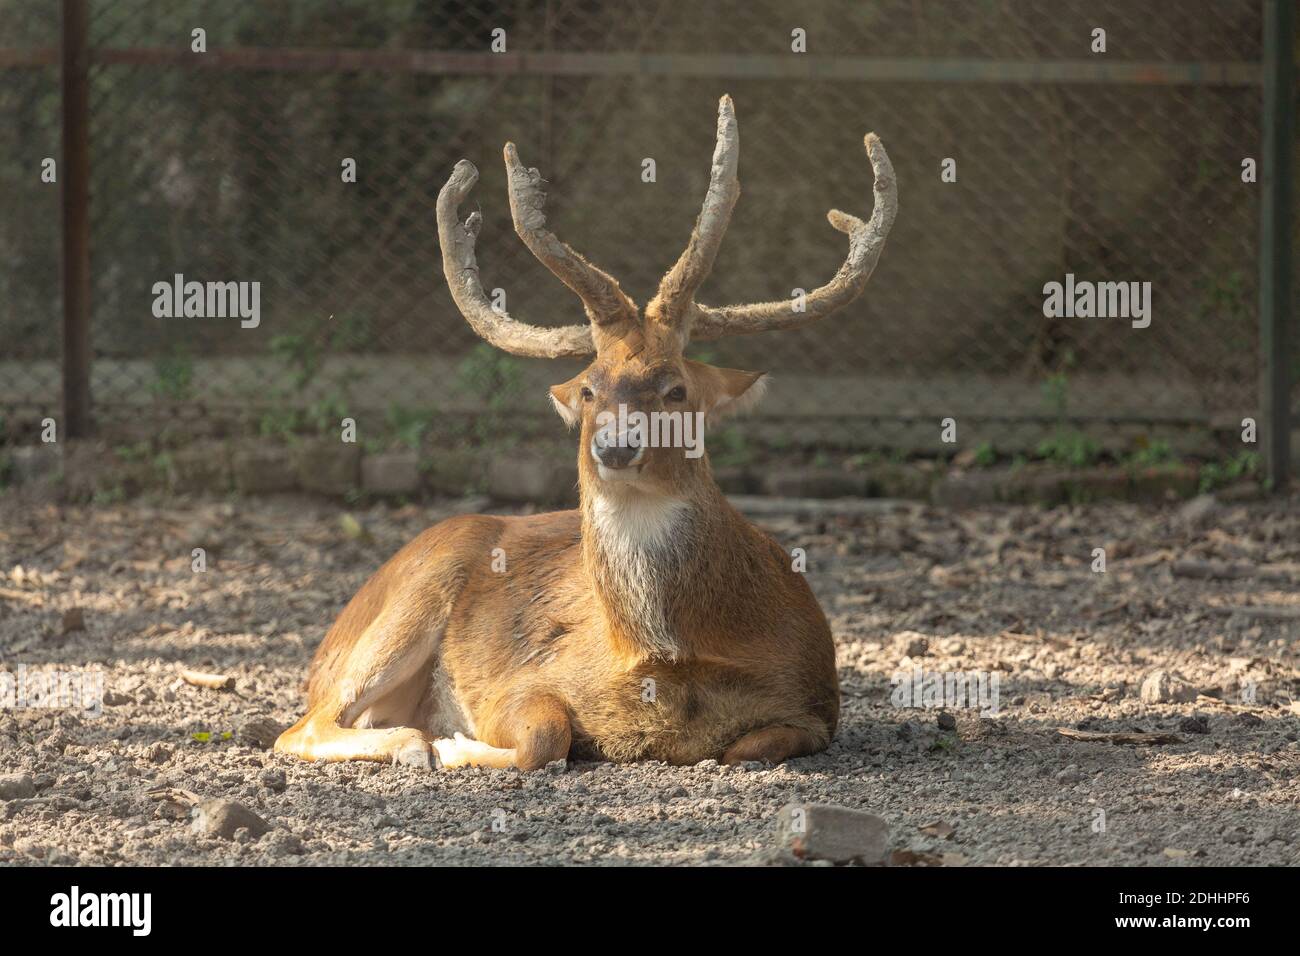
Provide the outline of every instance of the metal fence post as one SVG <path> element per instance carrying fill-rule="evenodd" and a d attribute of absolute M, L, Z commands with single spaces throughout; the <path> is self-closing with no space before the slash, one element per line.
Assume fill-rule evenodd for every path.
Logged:
<path fill-rule="evenodd" d="M 1291 257 L 1292 149 L 1294 98 L 1294 10 L 1292 0 L 1264 0 L 1263 136 L 1260 261 L 1260 327 L 1262 356 L 1261 409 L 1264 419 L 1264 474 L 1276 491 L 1284 488 L 1289 478 L 1290 441 L 1289 326 L 1291 319 Z"/>
<path fill-rule="evenodd" d="M 61 176 L 63 333 L 62 350 L 62 433 L 69 437 L 84 437 L 91 430 L 90 364 L 91 355 L 90 338 L 89 183 L 89 136 L 88 19 L 87 0 L 63 0 L 61 54 L 62 111 L 62 163 Z"/>

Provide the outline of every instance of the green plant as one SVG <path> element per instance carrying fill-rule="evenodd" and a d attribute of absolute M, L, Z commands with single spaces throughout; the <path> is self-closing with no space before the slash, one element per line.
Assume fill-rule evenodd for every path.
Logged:
<path fill-rule="evenodd" d="M 479 343 L 457 366 L 457 380 L 461 389 L 478 397 L 484 410 L 474 418 L 474 428 L 479 440 L 485 442 L 499 437 L 505 423 L 505 414 L 522 390 L 521 370 L 517 360 L 486 343 Z"/>
<path fill-rule="evenodd" d="M 387 424 L 399 442 L 414 451 L 419 449 L 423 436 L 428 427 L 431 416 L 427 411 L 410 408 L 393 403 L 389 405 L 386 416 Z"/>
<path fill-rule="evenodd" d="M 975 450 L 974 461 L 978 467 L 987 468 L 993 466 L 996 462 L 998 457 L 995 446 L 991 442 L 985 441 L 980 444 Z"/>
<path fill-rule="evenodd" d="M 263 437 L 271 437 L 286 438 L 293 435 L 301 426 L 303 417 L 301 412 L 297 409 L 284 406 L 277 406 L 265 410 L 260 417 L 258 425 L 258 432 Z"/>
<path fill-rule="evenodd" d="M 321 366 L 321 351 L 316 342 L 301 334 L 281 334 L 272 338 L 269 346 L 272 354 L 286 363 L 289 369 L 291 387 L 300 392 L 314 379 Z"/>
<path fill-rule="evenodd" d="M 1100 446 L 1086 434 L 1075 428 L 1065 428 L 1058 426 L 1052 435 L 1040 442 L 1035 449 L 1038 457 L 1054 463 L 1074 468 L 1083 468 L 1095 462 L 1100 454 Z"/>
<path fill-rule="evenodd" d="M 347 416 L 348 408 L 347 396 L 344 389 L 337 388 L 328 394 L 316 400 L 309 405 L 304 420 L 311 430 L 321 435 L 338 429 L 343 418 Z"/>
<path fill-rule="evenodd" d="M 521 376 L 518 360 L 486 343 L 478 343 L 472 351 L 462 360 L 457 369 L 458 382 L 461 387 L 479 397 L 488 409 L 498 411 L 508 406 L 512 399 L 518 395 L 521 389 Z"/>
<path fill-rule="evenodd" d="M 1199 489 L 1201 493 L 1207 493 L 1248 476 L 1254 476 L 1258 474 L 1259 458 L 1258 452 L 1242 451 L 1228 459 L 1217 462 L 1208 462 L 1201 467 L 1199 479 Z"/>
<path fill-rule="evenodd" d="M 1095 441 L 1079 429 L 1068 424 L 1069 397 L 1068 392 L 1068 376 L 1063 372 L 1056 372 L 1047 377 L 1041 387 L 1044 400 L 1056 420 L 1052 434 L 1037 445 L 1035 450 L 1038 457 L 1048 461 L 1074 468 L 1086 467 L 1096 461 L 1100 454 L 1100 448 Z"/>
<path fill-rule="evenodd" d="M 706 440 L 710 456 L 714 464 L 726 467 L 736 467 L 750 464 L 755 459 L 755 452 L 742 432 L 734 428 L 726 428 L 718 430 Z"/>
<path fill-rule="evenodd" d="M 158 357 L 154 364 L 156 378 L 149 386 L 150 391 L 156 396 L 176 402 L 182 402 L 192 397 L 193 391 L 194 363 L 190 356 L 176 349 L 172 354 Z"/>
<path fill-rule="evenodd" d="M 119 445 L 114 448 L 114 454 L 121 461 L 125 463 L 135 463 L 144 461 L 150 457 L 151 451 L 148 442 L 143 441 L 128 445 Z"/>
<path fill-rule="evenodd" d="M 1169 443 L 1164 440 L 1156 440 L 1147 444 L 1130 455 L 1127 461 L 1128 466 L 1132 469 L 1156 467 L 1171 464 L 1176 461 L 1176 457 Z"/>

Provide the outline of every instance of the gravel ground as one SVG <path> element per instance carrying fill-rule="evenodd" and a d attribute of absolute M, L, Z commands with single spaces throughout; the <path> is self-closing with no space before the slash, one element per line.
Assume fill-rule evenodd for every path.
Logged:
<path fill-rule="evenodd" d="M 435 772 L 368 764 L 310 765 L 272 754 L 264 744 L 303 709 L 300 683 L 313 648 L 348 598 L 393 551 L 430 522 L 483 503 L 343 511 L 318 501 L 201 501 L 62 507 L 0 499 L 0 659 L 5 670 L 102 666 L 106 703 L 99 715 L 52 709 L 0 710 L 0 864 L 772 863 L 776 814 L 789 802 L 819 802 L 872 811 L 889 822 L 895 864 L 1296 864 L 1300 758 L 1299 587 L 1300 501 L 1144 506 L 1109 504 L 1047 510 L 1013 507 L 947 512 L 910 504 L 873 503 L 853 513 L 777 511 L 758 519 L 786 545 L 808 549 L 809 575 L 836 633 L 844 702 L 841 726 L 829 751 L 774 767 L 571 764 L 534 772 L 471 770 Z M 917 667 L 941 672 L 980 671 L 999 678 L 996 714 L 894 706 L 890 676 Z M 271 824 L 265 836 L 202 837 L 191 830 L 191 802 L 216 796 L 238 801 Z M 1176 734 L 1176 742 L 1127 745 L 1066 738 L 1059 729 Z M 234 675 L 234 691 L 209 690 L 178 682 L 179 666 Z M 193 573 L 192 548 L 206 549 L 207 571 Z M 1093 548 L 1105 548 L 1106 573 L 1093 571 Z"/>

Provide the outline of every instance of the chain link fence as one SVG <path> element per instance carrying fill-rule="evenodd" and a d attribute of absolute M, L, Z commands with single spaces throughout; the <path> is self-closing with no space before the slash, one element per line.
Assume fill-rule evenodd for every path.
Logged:
<path fill-rule="evenodd" d="M 869 129 L 881 134 L 898 172 L 901 213 L 867 293 L 844 312 L 803 330 L 707 343 L 694 356 L 775 374 L 766 404 L 739 431 L 747 440 L 840 449 L 940 450 L 940 419 L 957 418 L 961 445 L 1030 452 L 1065 422 L 1116 454 L 1160 440 L 1201 452 L 1214 427 L 1259 414 L 1259 184 L 1242 182 L 1243 159 L 1261 160 L 1261 4 L 1250 1 L 1060 3 L 1056 0 L 744 2 L 603 4 L 588 0 L 340 0 L 267 4 L 173 0 L 89 2 L 90 104 L 91 391 L 96 426 L 200 418 L 229 433 L 308 430 L 350 415 L 373 428 L 435 427 L 486 419 L 522 435 L 555 433 L 543 389 L 574 374 L 570 363 L 506 359 L 481 346 L 454 307 L 441 274 L 433 203 L 455 161 L 470 157 L 483 173 L 472 199 L 485 217 L 477 251 L 486 288 L 502 288 L 511 315 L 541 326 L 580 321 L 579 303 L 529 255 L 512 231 L 500 147 L 511 139 L 548 180 L 550 225 L 644 303 L 685 244 L 707 184 L 718 95 L 733 95 L 740 123 L 742 196 L 703 300 L 716 304 L 784 298 L 827 281 L 844 258 L 843 238 L 825 223 L 828 208 L 870 214 L 870 171 L 860 141 Z M 59 10 L 55 4 L 0 0 L 0 203 L 0 379 L 11 432 L 58 409 L 60 384 L 59 197 L 36 173 L 43 157 L 59 157 Z M 260 282 L 260 323 L 252 329 L 231 318 L 155 318 L 152 287 L 179 274 L 187 280 Z M 1078 280 L 1151 283 L 1149 328 L 1116 318 L 1045 319 L 1044 283 Z M 464 442 L 484 440 L 484 431 L 457 427 Z"/>

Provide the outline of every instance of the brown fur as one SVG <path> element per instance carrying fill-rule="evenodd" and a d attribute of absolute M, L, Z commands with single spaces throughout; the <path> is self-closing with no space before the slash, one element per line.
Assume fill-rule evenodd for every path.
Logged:
<path fill-rule="evenodd" d="M 516 751 L 510 762 L 527 769 L 573 754 L 623 761 L 652 758 L 680 765 L 706 759 L 777 761 L 826 748 L 835 730 L 840 703 L 833 648 L 827 623 L 803 575 L 791 569 L 791 557 L 732 508 L 714 483 L 707 457 L 688 459 L 679 448 L 649 448 L 636 481 L 605 482 L 588 451 L 598 413 L 623 403 L 636 409 L 726 412 L 761 376 L 684 361 L 677 335 L 650 315 L 645 326 L 612 343 L 581 376 L 552 390 L 557 404 L 581 422 L 579 467 L 581 510 L 525 517 L 468 516 L 448 520 L 422 533 L 378 570 L 345 608 L 316 653 L 309 679 L 308 714 L 277 741 L 277 749 L 311 759 L 427 759 L 427 735 L 449 736 L 454 728 L 436 684 L 449 687 L 479 742 Z M 667 499 L 677 511 L 671 533 L 646 550 L 645 579 L 630 580 L 608 527 L 621 534 L 620 508 L 656 512 Z M 657 646 L 645 623 L 647 589 L 673 645 Z M 676 384 L 686 387 L 684 403 L 664 397 Z M 506 571 L 493 571 L 493 555 L 505 555 Z M 617 515 L 601 524 L 601 503 Z"/>
<path fill-rule="evenodd" d="M 428 764 L 433 750 L 446 766 L 536 767 L 574 753 L 625 762 L 649 757 L 681 765 L 706 759 L 780 761 L 826 748 L 836 728 L 840 697 L 829 625 L 802 575 L 792 570 L 790 555 L 730 507 L 713 480 L 707 456 L 693 457 L 680 447 L 616 448 L 606 434 L 593 446 L 602 412 L 700 413 L 710 425 L 758 399 L 763 375 L 684 360 L 687 340 L 797 327 L 824 317 L 862 294 L 896 215 L 897 193 L 892 166 L 877 136 L 863 138 L 875 178 L 870 222 L 833 210 L 827 218 L 850 238 L 847 260 L 829 283 L 810 292 L 801 311 L 787 301 L 712 308 L 697 303 L 694 295 L 709 274 L 738 194 L 738 129 L 730 96 L 720 100 L 710 186 L 690 240 L 643 314 L 612 278 L 546 230 L 541 175 L 524 166 L 512 144 L 505 149 L 512 217 L 528 249 L 582 299 L 589 324 L 543 329 L 512 319 L 486 299 L 473 249 L 483 220 L 475 213 L 461 223 L 458 210 L 479 176 L 472 163 L 460 161 L 437 197 L 439 239 L 449 292 L 471 326 L 486 340 L 515 354 L 535 356 L 597 355 L 579 376 L 550 390 L 556 409 L 571 426 L 579 424 L 580 510 L 528 517 L 461 517 L 427 530 L 395 555 L 359 591 L 329 631 L 311 666 L 307 715 L 278 739 L 275 749 L 311 760 L 386 759 Z"/>

